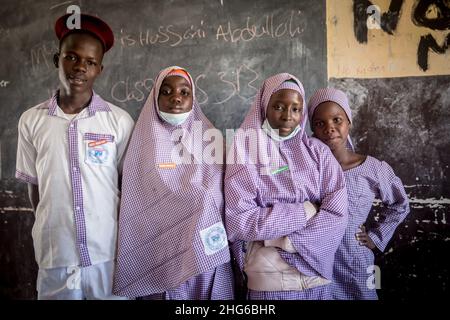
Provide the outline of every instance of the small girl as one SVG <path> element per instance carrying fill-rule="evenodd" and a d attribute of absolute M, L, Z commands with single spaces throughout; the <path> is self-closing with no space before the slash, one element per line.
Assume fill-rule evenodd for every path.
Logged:
<path fill-rule="evenodd" d="M 226 208 L 225 221 L 234 256 L 247 281 L 248 299 L 330 299 L 330 286 L 334 256 L 345 230 L 347 222 L 347 192 L 342 170 L 328 148 L 316 139 L 309 139 L 304 131 L 307 118 L 304 89 L 299 80 L 290 74 L 284 73 L 269 77 L 264 83 L 242 125 L 235 135 L 233 143 L 228 154 L 225 181 L 225 196 Z M 315 205 L 319 206 L 317 213 Z"/>
<path fill-rule="evenodd" d="M 195 98 L 195 88 L 191 77 L 183 68 L 169 67 L 160 72 L 138 119 L 124 162 L 122 196 L 118 236 L 118 254 L 114 285 L 114 291 L 128 297 L 142 297 L 146 299 L 179 299 L 186 300 L 233 299 L 233 279 L 228 242 L 222 220 L 224 211 L 223 192 L 223 144 L 223 138 L 203 114 Z M 218 161 L 205 163 L 202 153 L 206 146 L 205 132 L 214 133 Z"/>
<path fill-rule="evenodd" d="M 351 110 L 345 92 L 332 88 L 324 88 L 315 92 L 308 105 L 311 129 L 315 137 L 327 144 L 344 171 L 349 201 L 349 222 L 346 232 L 337 252 L 333 273 L 332 295 L 334 299 L 377 299 L 375 287 L 372 283 L 368 284 L 368 280 L 372 273 L 374 262 L 374 256 L 372 249 L 377 248 L 383 252 L 398 225 L 402 222 L 409 212 L 409 206 L 408 199 L 401 181 L 387 163 L 368 156 L 355 153 L 349 134 L 352 122 Z M 375 198 L 380 198 L 384 206 L 377 226 L 366 231 L 364 224 L 371 209 Z"/>

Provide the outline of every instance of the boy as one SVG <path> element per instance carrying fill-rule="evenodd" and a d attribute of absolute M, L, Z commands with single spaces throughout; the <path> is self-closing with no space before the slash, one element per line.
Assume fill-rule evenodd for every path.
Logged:
<path fill-rule="evenodd" d="M 81 14 L 80 29 L 67 29 L 68 14 L 56 20 L 55 31 L 60 43 L 59 53 L 54 55 L 54 63 L 59 72 L 60 87 L 52 98 L 24 112 L 19 121 L 18 129 L 19 133 L 16 172 L 16 177 L 28 183 L 29 196 L 36 218 L 32 233 L 36 258 L 39 268 L 37 280 L 38 299 L 119 299 L 111 293 L 117 230 L 117 216 L 120 195 L 119 184 L 122 160 L 133 126 L 133 121 L 127 112 L 105 101 L 93 91 L 94 81 L 103 69 L 102 61 L 104 53 L 112 47 L 114 40 L 113 32 L 108 25 L 97 17 Z"/>

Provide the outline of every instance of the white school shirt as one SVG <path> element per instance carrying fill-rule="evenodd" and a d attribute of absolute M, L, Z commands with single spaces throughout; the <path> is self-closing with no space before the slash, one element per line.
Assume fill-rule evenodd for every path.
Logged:
<path fill-rule="evenodd" d="M 50 99 L 24 112 L 19 120 L 16 177 L 21 180 L 38 186 L 40 199 L 36 212 L 36 217 L 32 232 L 36 260 L 40 268 L 53 268 L 67 266 L 87 266 L 115 259 L 117 224 L 120 194 L 118 177 L 121 172 L 122 159 L 134 126 L 134 122 L 127 112 L 101 99 L 97 94 L 93 93 L 90 104 L 71 120 L 67 118 L 57 104 L 57 93 Z"/>

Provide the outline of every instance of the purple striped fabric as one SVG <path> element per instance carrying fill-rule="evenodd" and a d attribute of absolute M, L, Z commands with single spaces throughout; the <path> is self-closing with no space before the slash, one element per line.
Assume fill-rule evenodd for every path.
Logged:
<path fill-rule="evenodd" d="M 195 86 L 191 87 L 194 99 L 192 111 L 187 120 L 181 125 L 173 126 L 163 121 L 157 114 L 159 90 L 164 79 L 170 71 L 177 67 L 170 67 L 161 71 L 158 76 L 136 124 L 125 159 L 123 173 L 122 199 L 119 224 L 117 265 L 113 289 L 115 294 L 130 297 L 146 296 L 175 289 L 193 277 L 208 272 L 225 263 L 230 264 L 230 255 L 228 245 L 212 254 L 207 255 L 199 232 L 222 221 L 224 209 L 223 194 L 223 164 L 207 164 L 195 158 L 188 145 L 184 150 L 193 160 L 192 164 L 181 163 L 171 167 L 173 161 L 171 155 L 175 147 L 181 144 L 177 141 L 172 141 L 171 137 L 175 130 L 182 130 L 184 141 L 192 141 L 197 138 L 194 144 L 200 142 L 200 147 L 206 148 L 207 142 L 195 136 L 195 128 L 200 129 L 200 134 L 214 127 L 203 114 L 195 98 Z M 221 278 L 230 283 L 233 281 L 231 273 Z M 222 148 L 223 140 L 221 136 L 216 143 Z M 164 169 L 160 166 L 170 165 Z"/>
<path fill-rule="evenodd" d="M 150 295 L 142 298 L 145 300 L 231 300 L 235 297 L 233 294 L 234 290 L 230 275 L 232 274 L 231 264 L 226 263 L 219 266 L 214 269 L 193 277 L 182 284 L 178 288 L 160 293 Z"/>
<path fill-rule="evenodd" d="M 91 140 L 96 141 L 101 140 L 105 140 L 108 142 L 114 142 L 114 137 L 113 135 L 105 134 L 89 133 L 85 133 L 84 135 L 84 139 L 87 140 Z"/>
<path fill-rule="evenodd" d="M 100 112 L 102 111 L 109 112 L 112 110 L 111 109 L 105 101 L 99 96 L 94 92 L 93 92 L 91 100 L 87 108 L 88 108 L 88 113 L 89 117 L 90 117 L 94 116 L 96 112 Z M 39 108 L 43 109 L 48 108 L 48 115 L 53 116 L 55 116 L 58 105 L 59 89 L 53 96 L 51 100 L 50 101 L 48 106 L 44 104 Z"/>
<path fill-rule="evenodd" d="M 22 172 L 18 170 L 16 170 L 15 173 L 15 177 L 20 180 L 27 183 L 30 183 L 37 186 L 38 185 L 38 181 L 36 177 L 33 177 Z"/>
<path fill-rule="evenodd" d="M 352 122 L 352 115 L 350 106 L 346 95 L 343 91 L 333 88 L 323 88 L 316 91 L 310 99 L 308 105 L 308 109 L 309 121 L 312 131 L 312 118 L 315 110 L 321 103 L 329 101 L 337 103 L 345 112 L 351 124 Z M 351 139 L 349 134 L 347 140 L 348 143 L 347 148 L 353 151 L 355 150 Z"/>
<path fill-rule="evenodd" d="M 243 265 L 243 242 L 274 239 L 287 235 L 298 252 L 293 254 L 279 250 L 281 256 L 291 265 L 308 276 L 320 276 L 332 280 L 334 255 L 342 238 L 347 222 L 347 191 L 342 170 L 330 151 L 325 145 L 316 139 L 307 137 L 304 128 L 307 117 L 304 94 L 302 94 L 304 104 L 301 131 L 291 139 L 279 143 L 279 158 L 272 174 L 260 174 L 267 171 L 263 167 L 272 167 L 272 161 L 268 164 L 261 163 L 249 164 L 251 156 L 250 146 L 256 143 L 249 144 L 241 141 L 246 136 L 237 132 L 229 153 L 239 153 L 246 163 L 227 163 L 225 179 L 225 200 L 226 204 L 225 219 L 229 239 L 233 242 L 233 253 L 242 271 Z M 286 72 L 269 78 L 265 81 L 256 98 L 240 129 L 245 130 L 249 129 L 259 131 L 259 136 L 262 142 L 271 143 L 261 129 L 269 100 L 275 89 L 286 80 L 293 79 L 303 89 L 298 79 Z M 297 291 L 277 292 L 250 292 L 248 297 L 262 299 L 295 299 L 299 298 L 312 299 L 327 298 L 326 289 L 321 290 L 317 289 L 301 293 Z M 307 221 L 302 203 L 308 200 L 319 205 L 320 209 L 316 216 Z M 275 170 L 286 166 L 290 169 L 281 171 Z M 258 152 L 265 152 L 264 145 Z"/>
<path fill-rule="evenodd" d="M 376 290 L 366 284 L 371 274 L 366 271 L 368 267 L 374 265 L 374 256 L 372 251 L 366 247 L 359 244 L 355 237 L 360 225 L 365 224 L 375 198 L 381 199 L 383 206 L 380 219 L 375 228 L 367 230 L 368 234 L 379 250 L 384 251 L 396 228 L 402 222 L 409 212 L 409 202 L 402 183 L 388 164 L 367 155 L 366 160 L 360 165 L 344 172 L 348 192 L 349 208 L 349 222 L 343 239 L 336 253 L 333 276 L 332 295 L 334 299 L 368 299 L 372 300 L 377 299 Z M 310 100 L 308 110 L 311 119 L 315 109 L 321 102 L 332 101 L 340 105 L 348 116 L 350 122 L 352 122 L 352 116 L 348 101 L 344 92 L 331 88 L 324 88 L 317 91 Z M 347 140 L 351 143 L 350 136 Z"/>
<path fill-rule="evenodd" d="M 374 256 L 372 251 L 366 247 L 359 244 L 355 237 L 360 225 L 365 223 L 373 204 L 373 200 L 377 198 L 381 200 L 383 208 L 380 214 L 380 218 L 374 228 L 368 229 L 368 234 L 379 250 L 383 251 L 392 237 L 398 225 L 402 222 L 409 212 L 409 202 L 402 183 L 388 164 L 369 156 L 361 165 L 344 172 L 348 191 L 349 205 L 349 222 L 342 242 L 336 254 L 333 277 L 332 294 L 334 299 L 377 299 L 376 290 L 369 287 L 366 282 L 371 274 L 366 271 L 368 267 L 374 265 Z M 381 281 L 383 278 L 383 273 L 381 273 Z"/>
<path fill-rule="evenodd" d="M 78 148 L 78 122 L 75 120 L 69 125 L 68 134 L 69 145 L 70 167 L 74 168 L 71 172 L 72 191 L 73 195 L 74 218 L 76 229 L 76 235 L 77 239 L 76 243 L 79 251 L 80 256 L 81 266 L 90 266 L 91 262 L 88 250 L 86 232 L 85 216 L 84 209 L 83 190 L 82 179 L 80 171 Z"/>

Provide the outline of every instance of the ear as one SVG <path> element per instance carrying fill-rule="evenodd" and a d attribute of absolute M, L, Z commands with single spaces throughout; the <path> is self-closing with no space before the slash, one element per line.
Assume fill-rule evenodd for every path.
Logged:
<path fill-rule="evenodd" d="M 60 67 L 59 66 L 59 53 L 55 53 L 53 57 L 53 62 L 56 68 Z"/>

